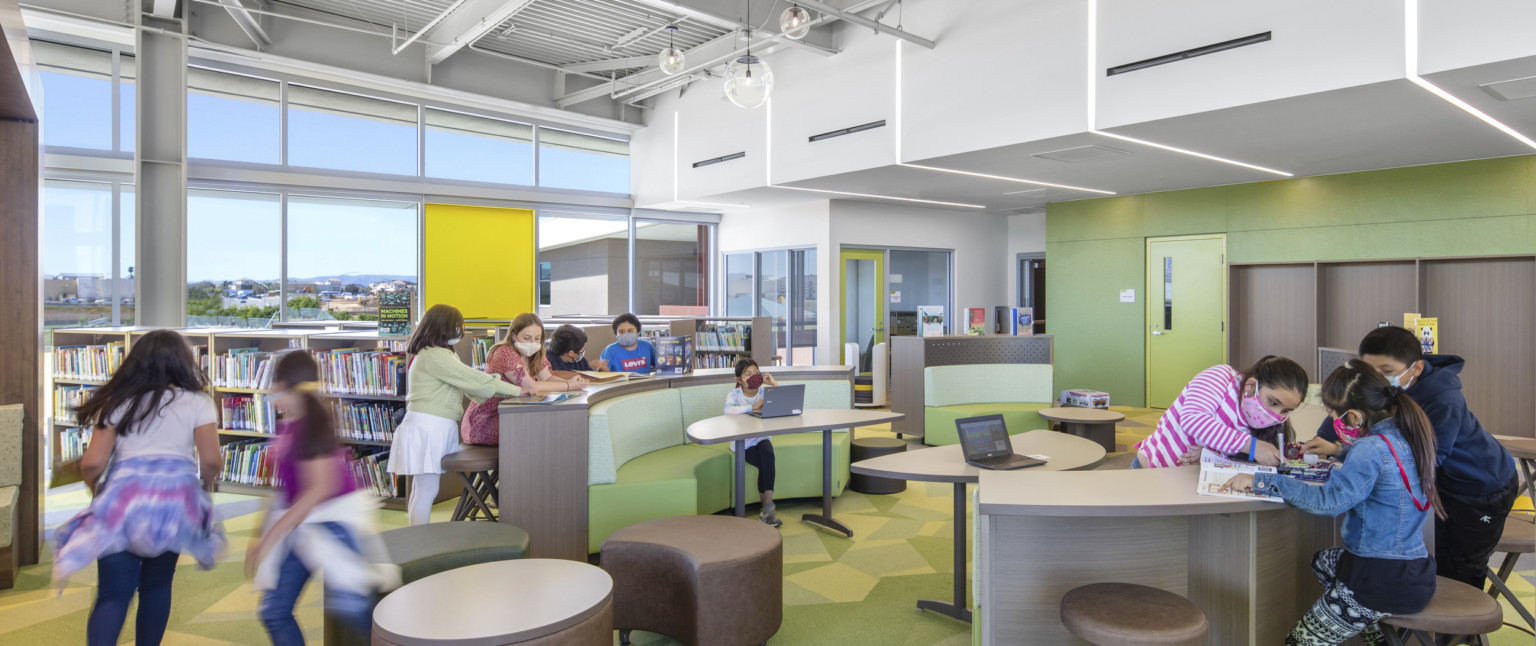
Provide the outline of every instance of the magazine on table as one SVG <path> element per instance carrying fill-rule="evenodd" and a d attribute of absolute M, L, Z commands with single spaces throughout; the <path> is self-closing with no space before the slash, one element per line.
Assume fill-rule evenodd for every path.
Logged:
<path fill-rule="evenodd" d="M 1196 490 L 1197 494 L 1202 495 L 1240 499 L 1254 499 L 1278 502 L 1285 502 L 1280 497 L 1256 492 L 1224 491 L 1224 487 L 1232 478 L 1242 474 L 1277 473 L 1276 468 L 1251 463 L 1232 460 L 1217 452 L 1204 448 L 1201 458 L 1199 479 Z"/>

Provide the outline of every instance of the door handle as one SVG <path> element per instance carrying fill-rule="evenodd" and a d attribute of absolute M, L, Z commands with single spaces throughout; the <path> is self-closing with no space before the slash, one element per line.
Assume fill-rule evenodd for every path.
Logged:
<path fill-rule="evenodd" d="M 1153 335 L 1163 335 L 1163 331 L 1154 330 L 1150 333 Z"/>

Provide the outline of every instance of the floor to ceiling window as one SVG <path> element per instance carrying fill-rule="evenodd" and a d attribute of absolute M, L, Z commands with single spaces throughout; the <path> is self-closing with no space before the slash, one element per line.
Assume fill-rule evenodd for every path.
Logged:
<path fill-rule="evenodd" d="M 417 288 L 418 203 L 333 198 L 290 195 L 287 201 L 286 294 L 287 320 L 337 319 L 342 320 L 377 320 L 379 293 Z"/>
<path fill-rule="evenodd" d="M 187 225 L 187 322 L 189 326 L 267 327 L 279 314 L 281 307 L 282 253 L 282 195 L 275 193 L 196 189 L 188 192 Z"/>
<path fill-rule="evenodd" d="M 815 249 L 784 249 L 724 254 L 723 312 L 726 316 L 771 317 L 775 348 L 789 365 L 814 365 L 817 345 L 817 262 Z"/>
<path fill-rule="evenodd" d="M 637 315 L 705 316 L 709 314 L 709 289 L 710 227 L 703 224 L 636 221 L 634 247 L 635 288 L 633 310 Z"/>
<path fill-rule="evenodd" d="M 627 311 L 629 307 L 629 225 L 627 217 L 568 213 L 557 211 L 540 211 L 537 223 L 537 254 L 540 288 L 538 313 L 542 316 L 581 314 L 602 315 Z"/>

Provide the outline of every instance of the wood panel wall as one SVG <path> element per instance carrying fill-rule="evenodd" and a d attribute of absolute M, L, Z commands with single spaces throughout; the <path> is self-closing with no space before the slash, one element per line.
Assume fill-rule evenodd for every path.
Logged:
<path fill-rule="evenodd" d="M 0 331 L 0 398 L 0 404 L 23 403 L 22 477 L 13 546 L 22 565 L 37 563 L 39 552 L 39 521 L 42 509 L 40 430 L 45 413 L 41 410 L 40 251 L 38 124 L 34 121 L 0 120 L 0 229 L 6 233 L 0 237 Z"/>
<path fill-rule="evenodd" d="M 1460 374 L 1468 406 L 1490 433 L 1528 437 L 1536 435 L 1533 425 L 1536 414 L 1536 330 L 1536 257 L 1423 261 L 1421 265 L 1422 283 L 1420 314 L 1438 318 L 1441 353 L 1460 355 L 1468 361 Z"/>
<path fill-rule="evenodd" d="M 1403 261 L 1318 265 L 1318 338 L 1319 346 L 1355 350 L 1362 338 L 1382 321 L 1397 325 L 1401 323 L 1403 313 L 1417 311 L 1417 281 L 1415 261 Z M 1327 375 L 1313 374 L 1313 381 L 1319 381 Z"/>
<path fill-rule="evenodd" d="M 1277 264 L 1269 265 L 1232 266 L 1229 285 L 1229 364 L 1243 371 L 1265 355 L 1279 355 L 1298 361 L 1312 376 L 1316 371 L 1316 311 L 1317 303 L 1314 267 L 1310 264 Z"/>

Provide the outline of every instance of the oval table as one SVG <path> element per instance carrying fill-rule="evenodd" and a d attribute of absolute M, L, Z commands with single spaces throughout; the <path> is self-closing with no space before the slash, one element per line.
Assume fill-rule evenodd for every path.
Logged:
<path fill-rule="evenodd" d="M 402 646 L 425 644 L 488 646 L 529 642 L 546 643 L 607 645 L 612 643 L 612 578 L 603 570 L 586 563 L 559 559 L 521 559 L 471 565 L 442 572 L 407 584 L 382 599 L 373 613 L 373 643 Z"/>
<path fill-rule="evenodd" d="M 1042 408 L 1037 415 L 1047 420 L 1060 423 L 1064 432 L 1095 441 L 1107 451 L 1115 451 L 1115 425 L 1125 419 L 1122 413 L 1104 409 L 1073 407 Z"/>
<path fill-rule="evenodd" d="M 918 600 L 918 610 L 931 610 L 965 622 L 972 622 L 972 612 L 966 605 L 966 485 L 977 483 L 984 469 L 970 465 L 965 461 L 961 445 L 955 444 L 898 453 L 853 463 L 850 471 L 864 475 L 914 481 L 953 483 L 954 548 L 953 602 Z M 1090 440 L 1046 430 L 1035 430 L 1011 436 L 1013 450 L 1016 454 L 1046 456 L 1046 464 L 1022 469 L 1029 471 L 1056 471 L 1089 469 L 1102 462 L 1106 454 L 1103 448 Z"/>

